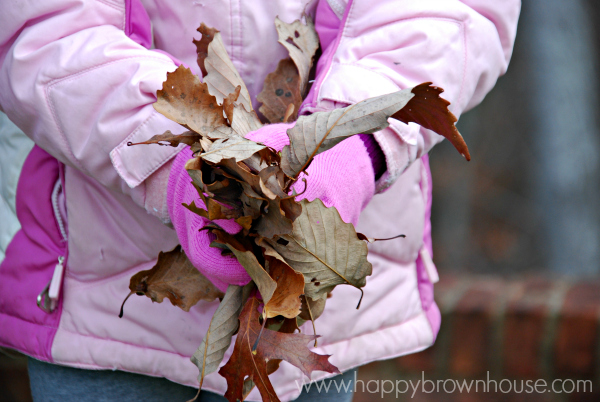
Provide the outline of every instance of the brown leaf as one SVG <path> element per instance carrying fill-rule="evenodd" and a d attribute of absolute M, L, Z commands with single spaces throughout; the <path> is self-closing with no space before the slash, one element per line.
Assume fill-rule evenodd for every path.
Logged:
<path fill-rule="evenodd" d="M 261 93 L 257 96 L 257 100 L 262 103 L 259 111 L 267 118 L 270 123 L 279 123 L 284 121 L 294 121 L 300 106 L 303 100 L 300 90 L 300 78 L 297 68 L 291 59 L 289 58 L 280 61 L 275 71 L 267 75 Z M 286 113 L 290 104 L 295 109 L 286 120 Z"/>
<path fill-rule="evenodd" d="M 233 285 L 229 285 L 223 299 L 211 319 L 209 327 L 206 334 L 198 348 L 191 358 L 192 362 L 199 368 L 200 373 L 198 379 L 201 387 L 205 376 L 217 370 L 231 342 L 232 337 L 237 330 L 239 322 L 238 318 L 252 288 L 250 284 L 243 287 Z"/>
<path fill-rule="evenodd" d="M 188 131 L 178 135 L 173 134 L 169 129 L 164 133 L 159 135 L 155 135 L 148 140 L 143 142 L 138 143 L 134 143 L 128 142 L 127 146 L 146 144 L 150 144 L 169 145 L 173 147 L 177 147 L 180 143 L 186 144 L 191 146 L 196 142 L 200 141 L 201 135 L 191 131 Z"/>
<path fill-rule="evenodd" d="M 369 134 L 380 130 L 388 126 L 388 118 L 407 104 L 414 94 L 408 89 L 393 93 L 368 99 L 345 108 L 341 108 L 326 112 L 319 112 L 304 116 L 300 116 L 293 127 L 287 130 L 290 141 L 290 145 L 285 146 L 282 151 L 281 168 L 290 177 L 295 177 L 306 168 L 315 156 L 333 147 L 349 136 L 360 133 L 365 133 Z"/>
<path fill-rule="evenodd" d="M 257 298 L 250 298 L 246 303 L 239 317 L 240 323 L 239 329 L 232 355 L 228 362 L 218 371 L 227 381 L 228 388 L 225 397 L 230 401 L 242 400 L 244 387 L 244 380 L 248 378 L 255 383 L 259 390 L 263 401 L 279 401 L 268 377 L 267 362 L 274 359 L 282 359 L 302 370 L 309 378 L 312 371 L 318 370 L 339 374 L 339 370 L 328 361 L 329 356 L 316 354 L 308 349 L 307 343 L 315 339 L 315 335 L 293 334 L 287 334 L 264 329 L 255 351 L 252 350 L 261 328 L 258 318 L 259 314 L 257 310 L 259 303 Z"/>
<path fill-rule="evenodd" d="M 281 164 L 283 170 L 289 177 L 295 177 L 307 167 L 314 156 L 331 148 L 349 136 L 360 133 L 370 134 L 389 126 L 388 118 L 394 116 L 413 122 L 419 122 L 450 139 L 467 158 L 468 151 L 458 132 L 454 126 L 455 118 L 446 108 L 449 103 L 439 97 L 440 89 L 435 87 L 431 87 L 429 82 L 416 87 L 368 99 L 347 107 L 300 117 L 292 128 L 287 131 L 291 144 L 283 148 Z M 409 103 L 415 96 L 419 97 L 415 104 L 415 111 L 410 111 Z M 408 112 L 398 114 L 402 109 Z"/>
<path fill-rule="evenodd" d="M 203 159 L 213 163 L 217 163 L 224 159 L 232 159 L 239 161 L 249 158 L 255 153 L 265 148 L 265 146 L 239 136 L 232 136 L 231 138 L 219 139 L 214 142 L 209 150 L 199 155 Z"/>
<path fill-rule="evenodd" d="M 233 93 L 229 94 L 228 96 L 224 98 L 223 103 L 223 107 L 226 115 L 230 123 L 232 122 L 234 117 L 234 113 L 235 103 L 239 97 L 241 90 L 241 86 L 238 85 Z"/>
<path fill-rule="evenodd" d="M 250 230 L 252 222 L 252 217 L 250 216 L 242 216 L 242 217 L 235 219 L 235 222 L 239 224 L 242 228 L 246 230 Z"/>
<path fill-rule="evenodd" d="M 203 65 L 206 72 L 204 76 L 203 82 L 207 84 L 210 93 L 215 96 L 221 105 L 228 95 L 236 92 L 236 87 L 240 86 L 240 94 L 238 99 L 238 103 L 246 107 L 247 112 L 253 110 L 250 95 L 245 84 L 233 64 L 223 44 L 220 32 L 212 28 L 204 28 L 201 26 L 198 30 L 202 29 L 210 35 L 206 40 L 206 49 L 207 56 L 203 58 Z M 204 32 L 203 37 L 200 42 L 204 41 Z"/>
<path fill-rule="evenodd" d="M 300 202 L 302 206 L 302 214 L 294 221 L 292 234 L 281 236 L 277 239 L 265 239 L 285 260 L 292 268 L 304 275 L 305 279 L 305 295 L 313 299 L 326 298 L 327 294 L 337 285 L 347 283 L 359 289 L 366 284 L 366 277 L 372 273 L 372 266 L 367 260 L 367 244 L 358 238 L 352 224 L 344 222 L 335 208 L 326 208 L 321 200 L 317 199 L 311 202 L 304 200 Z"/>
<path fill-rule="evenodd" d="M 168 252 L 160 252 L 157 263 L 152 269 L 139 272 L 131 277 L 129 288 L 132 292 L 149 297 L 154 302 L 161 303 L 166 296 L 173 305 L 187 311 L 200 300 L 212 301 L 217 298 L 223 297 L 223 293 L 218 290 L 214 285 L 193 266 L 179 245 L 174 249 Z"/>
<path fill-rule="evenodd" d="M 269 275 L 277 282 L 277 288 L 269 301 L 265 304 L 266 317 L 269 318 L 281 315 L 287 318 L 293 318 L 299 315 L 301 303 L 300 297 L 304 292 L 304 279 L 303 275 L 295 271 L 285 263 L 275 258 L 268 258 Z"/>
<path fill-rule="evenodd" d="M 253 110 L 248 111 L 245 106 L 241 105 L 236 105 L 233 109 L 233 119 L 231 122 L 231 126 L 234 131 L 240 136 L 245 137 L 247 133 L 257 130 L 263 126 L 256 114 Z"/>
<path fill-rule="evenodd" d="M 251 245 L 243 244 L 239 237 L 231 235 L 224 231 L 218 231 L 213 231 L 217 237 L 217 242 L 227 245 L 238 261 L 244 268 L 256 285 L 265 303 L 268 303 L 275 291 L 277 284 L 258 261 L 252 250 Z"/>
<path fill-rule="evenodd" d="M 458 120 L 448 109 L 450 102 L 440 97 L 443 89 L 435 86 L 431 86 L 431 82 L 418 85 L 410 91 L 415 95 L 404 108 L 391 116 L 405 123 L 414 122 L 443 136 L 451 142 L 462 156 L 468 161 L 470 160 L 470 154 L 466 143 L 454 124 Z"/>
<path fill-rule="evenodd" d="M 207 137 L 214 140 L 215 139 L 223 139 L 233 137 L 237 135 L 230 126 L 219 126 L 205 136 Z M 204 149 L 208 149 L 211 147 L 207 147 Z"/>
<path fill-rule="evenodd" d="M 260 188 L 265 196 L 270 199 L 275 199 L 276 197 L 285 198 L 288 196 L 282 189 L 283 183 L 285 179 L 285 175 L 279 166 L 270 166 L 261 170 L 258 174 L 259 178 L 260 178 L 259 183 Z"/>
<path fill-rule="evenodd" d="M 279 38 L 279 43 L 283 45 L 288 51 L 291 58 L 297 67 L 300 79 L 300 96 L 303 98 L 306 92 L 309 74 L 312 66 L 312 60 L 319 46 L 319 38 L 315 28 L 314 23 L 310 17 L 305 15 L 306 25 L 299 20 L 297 20 L 290 24 L 285 23 L 276 16 L 275 23 Z"/>
<path fill-rule="evenodd" d="M 241 217 L 241 212 L 239 198 L 242 191 L 242 187 L 235 180 L 231 180 L 226 177 L 212 173 L 212 168 L 202 162 L 201 158 L 193 158 L 187 161 L 185 167 L 193 183 L 201 190 L 198 192 L 204 203 L 210 207 L 209 202 L 205 194 L 209 197 L 214 197 L 214 199 L 234 209 L 236 211 L 230 211 L 225 208 L 221 208 L 223 215 L 233 218 Z M 207 175 L 209 180 L 205 179 Z M 212 178 L 212 182 L 208 181 Z"/>
<path fill-rule="evenodd" d="M 167 73 L 167 79 L 163 84 L 162 90 L 157 91 L 157 100 L 153 105 L 156 111 L 162 114 L 166 117 L 199 133 L 209 133 L 219 126 L 226 124 L 222 107 L 217 103 L 217 99 L 209 93 L 209 89 L 205 83 L 200 82 L 199 78 L 188 69 L 180 65 L 173 73 Z"/>
<path fill-rule="evenodd" d="M 204 74 L 204 81 L 208 86 L 210 94 L 214 95 L 220 104 L 224 104 L 232 129 L 240 136 L 245 136 L 248 132 L 256 130 L 262 126 L 256 114 L 253 109 L 250 95 L 245 84 L 230 59 L 225 48 L 218 30 L 201 25 L 198 31 L 203 34 L 202 40 L 196 42 L 198 53 L 198 63 Z"/>
<path fill-rule="evenodd" d="M 316 300 L 310 299 L 312 298 L 301 297 L 301 303 L 302 301 L 301 310 L 299 317 L 306 321 L 311 320 L 315 320 L 320 317 L 324 310 L 327 298 L 321 298 Z"/>
<path fill-rule="evenodd" d="M 200 69 L 204 78 L 207 74 L 207 71 L 205 67 L 204 62 L 208 54 L 208 46 L 213 39 L 214 35 L 219 31 L 214 28 L 208 26 L 203 22 L 200 27 L 196 30 L 203 35 L 200 40 L 193 40 L 193 42 L 196 46 L 197 50 L 197 62 Z"/>
<path fill-rule="evenodd" d="M 302 212 L 302 205 L 296 202 L 294 198 L 286 198 L 281 200 L 280 205 L 282 211 L 284 212 L 285 216 L 293 222 Z"/>
<path fill-rule="evenodd" d="M 269 200 L 268 205 L 264 211 L 254 224 L 254 228 L 259 235 L 269 239 L 274 237 L 292 233 L 293 227 L 293 222 L 287 217 L 285 215 L 281 208 L 281 200 L 277 198 L 273 200 Z"/>

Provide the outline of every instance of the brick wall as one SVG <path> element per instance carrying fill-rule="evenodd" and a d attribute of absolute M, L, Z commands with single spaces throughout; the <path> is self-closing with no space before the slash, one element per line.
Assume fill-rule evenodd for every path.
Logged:
<path fill-rule="evenodd" d="M 576 281 L 533 277 L 511 280 L 494 277 L 470 277 L 462 279 L 446 276 L 436 287 L 436 297 L 443 316 L 441 330 L 435 345 L 422 352 L 388 361 L 374 363 L 362 368 L 358 376 L 365 381 L 376 379 L 396 381 L 400 379 L 416 381 L 423 378 L 433 381 L 451 379 L 459 380 L 508 380 L 520 390 L 522 380 L 525 387 L 522 392 L 452 392 L 428 393 L 417 391 L 412 398 L 412 390 L 406 394 L 378 394 L 362 391 L 363 383 L 359 387 L 355 402 L 400 400 L 437 401 L 600 401 L 600 334 L 598 327 L 600 308 L 600 280 Z M 567 380 L 564 384 L 566 392 L 559 394 L 549 391 L 539 394 L 527 386 L 527 379 L 533 386 L 538 379 L 546 380 L 549 390 L 554 379 Z M 568 392 L 577 380 L 590 380 L 587 384 L 593 392 Z M 562 381 L 554 384 L 557 390 L 562 391 Z M 509 383 L 505 381 L 502 390 L 509 390 Z M 377 383 L 371 383 L 371 391 L 376 388 Z M 452 384 L 447 383 L 447 390 L 452 391 Z M 490 381 L 491 391 L 496 387 Z M 479 381 L 480 390 L 485 387 Z"/>

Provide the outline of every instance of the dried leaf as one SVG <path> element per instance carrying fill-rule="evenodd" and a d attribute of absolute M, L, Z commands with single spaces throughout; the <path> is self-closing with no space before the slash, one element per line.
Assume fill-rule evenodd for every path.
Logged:
<path fill-rule="evenodd" d="M 166 117 L 199 133 L 209 133 L 219 126 L 226 124 L 222 107 L 217 103 L 217 99 L 209 93 L 209 89 L 205 83 L 200 82 L 199 78 L 187 68 L 179 66 L 173 73 L 167 73 L 167 79 L 163 84 L 162 90 L 157 91 L 157 100 L 153 105 L 156 111 L 162 114 Z"/>
<path fill-rule="evenodd" d="M 203 163 L 200 157 L 190 159 L 186 163 L 185 168 L 188 172 L 192 181 L 200 190 L 198 193 L 206 205 L 210 207 L 207 197 L 214 197 L 214 199 L 236 210 L 240 208 L 239 198 L 242 192 L 242 188 L 238 183 L 223 176 L 209 173 L 206 165 Z M 241 217 L 241 211 L 230 211 L 221 207 L 223 215 L 233 218 Z M 206 183 L 204 177 L 207 173 L 214 181 Z"/>
<path fill-rule="evenodd" d="M 205 135 L 207 137 L 214 140 L 215 139 L 223 139 L 237 136 L 237 135 L 231 127 L 227 126 L 219 126 L 212 131 Z"/>
<path fill-rule="evenodd" d="M 234 136 L 224 139 L 219 139 L 215 141 L 207 152 L 200 154 L 200 157 L 205 160 L 209 161 L 213 163 L 217 163 L 224 159 L 233 159 L 237 161 L 240 161 L 248 158 L 260 150 L 265 148 L 265 146 L 258 144 L 253 141 L 244 138 L 240 136 Z"/>
<path fill-rule="evenodd" d="M 274 237 L 292 233 L 293 227 L 293 222 L 287 217 L 285 215 L 281 208 L 281 200 L 277 198 L 273 200 L 269 200 L 268 206 L 264 210 L 264 211 L 254 224 L 254 228 L 259 235 L 269 239 Z"/>
<path fill-rule="evenodd" d="M 347 283 L 359 289 L 366 284 L 366 277 L 372 273 L 372 267 L 366 258 L 368 249 L 366 243 L 358 238 L 352 224 L 344 222 L 335 208 L 326 208 L 320 199 L 316 199 L 311 202 L 305 200 L 301 201 L 302 213 L 293 223 L 293 233 L 282 236 L 278 239 L 265 239 L 285 260 L 292 268 L 304 275 L 305 279 L 305 295 L 315 300 L 326 297 L 328 293 L 337 285 Z"/>
<path fill-rule="evenodd" d="M 389 125 L 387 119 L 393 114 L 405 106 L 414 95 L 409 89 L 390 94 L 372 98 L 344 108 L 337 109 L 327 112 L 319 112 L 309 115 L 299 117 L 294 127 L 287 130 L 290 141 L 290 145 L 285 146 L 282 151 L 281 165 L 284 172 L 291 177 L 295 177 L 306 168 L 314 156 L 331 148 L 349 136 L 360 133 L 371 133 L 381 130 Z"/>
<path fill-rule="evenodd" d="M 443 136 L 451 142 L 462 156 L 468 161 L 470 160 L 470 154 L 466 143 L 454 124 L 458 119 L 448 110 L 449 102 L 439 96 L 443 91 L 443 89 L 435 86 L 431 86 L 432 82 L 426 82 L 415 87 L 410 91 L 415 95 L 404 108 L 391 116 L 405 123 L 414 122 Z"/>
<path fill-rule="evenodd" d="M 285 121 L 294 121 L 303 99 L 300 90 L 301 83 L 297 68 L 292 60 L 289 58 L 280 61 L 275 71 L 267 76 L 264 83 L 263 89 L 256 99 L 263 104 L 258 110 L 272 123 L 277 123 Z M 286 117 L 286 113 L 290 105 L 295 109 Z"/>
<path fill-rule="evenodd" d="M 313 58 L 319 46 L 319 40 L 312 20 L 306 15 L 306 26 L 299 19 L 290 24 L 285 23 L 277 17 L 275 23 L 279 38 L 279 42 L 288 50 L 290 57 L 280 61 L 275 71 L 266 77 L 263 89 L 256 99 L 263 104 L 258 110 L 272 123 L 295 121 L 307 89 L 309 73 L 312 67 Z"/>
<path fill-rule="evenodd" d="M 169 145 L 173 147 L 177 147 L 180 143 L 186 144 L 191 146 L 202 138 L 201 135 L 191 131 L 188 131 L 178 135 L 173 134 L 169 129 L 164 133 L 159 135 L 155 135 L 148 140 L 143 142 L 138 143 L 134 143 L 128 142 L 127 144 L 128 146 L 137 145 L 148 144 Z"/>
<path fill-rule="evenodd" d="M 464 141 L 454 126 L 456 119 L 447 109 L 448 102 L 439 97 L 440 89 L 436 87 L 431 87 L 429 82 L 411 89 L 407 89 L 389 94 L 367 99 L 354 105 L 328 112 L 321 112 L 299 118 L 294 127 L 287 131 L 291 143 L 282 150 L 281 167 L 289 177 L 295 177 L 306 168 L 314 156 L 331 148 L 349 136 L 360 133 L 368 134 L 381 130 L 389 125 L 388 117 L 398 117 L 407 122 L 424 123 L 426 128 L 430 128 L 449 139 L 466 158 L 470 158 Z M 414 109 L 409 105 L 411 100 L 418 96 L 414 104 Z"/>
<path fill-rule="evenodd" d="M 250 246 L 242 244 L 238 238 L 223 231 L 213 231 L 217 236 L 217 242 L 227 245 L 238 261 L 241 264 L 257 286 L 262 298 L 265 303 L 269 302 L 275 291 L 277 284 L 258 261 Z"/>
<path fill-rule="evenodd" d="M 319 46 L 319 38 L 315 29 L 314 23 L 309 16 L 305 16 L 306 21 L 306 25 L 297 20 L 290 24 L 285 23 L 276 16 L 275 23 L 279 38 L 279 43 L 283 45 L 288 51 L 298 70 L 300 79 L 300 96 L 304 97 L 306 90 L 310 70 L 312 66 L 312 60 Z"/>
<path fill-rule="evenodd" d="M 293 318 L 300 314 L 301 301 L 300 297 L 304 292 L 304 279 L 303 275 L 295 271 L 285 263 L 275 258 L 268 258 L 269 275 L 277 282 L 277 287 L 271 298 L 265 305 L 265 316 L 269 318 L 281 315 L 287 318 Z"/>
<path fill-rule="evenodd" d="M 154 302 L 161 303 L 166 296 L 173 305 L 187 311 L 200 300 L 211 301 L 224 295 L 205 277 L 194 267 L 182 250 L 180 244 L 174 249 L 168 252 L 160 252 L 155 266 L 149 270 L 140 271 L 131 277 L 129 288 L 132 292 L 149 297 Z"/>
<path fill-rule="evenodd" d="M 321 298 L 316 300 L 310 299 L 312 298 L 301 297 L 301 311 L 299 315 L 300 318 L 307 321 L 311 320 L 315 320 L 319 318 L 323 312 L 325 307 L 327 298 Z"/>
<path fill-rule="evenodd" d="M 263 126 L 259 119 L 254 111 L 249 111 L 242 105 L 236 105 L 233 109 L 233 119 L 231 122 L 231 126 L 234 131 L 240 136 L 245 137 L 247 133 L 257 130 Z"/>
<path fill-rule="evenodd" d="M 254 354 L 252 350 L 261 329 L 257 308 L 260 302 L 255 298 L 250 298 L 246 303 L 239 317 L 240 323 L 239 329 L 232 355 L 228 362 L 218 371 L 227 381 L 228 388 L 225 397 L 230 401 L 242 400 L 244 387 L 244 380 L 247 378 L 255 383 L 259 390 L 263 401 L 279 401 L 268 377 L 267 362 L 276 359 L 282 359 L 300 369 L 309 378 L 312 371 L 318 370 L 339 374 L 339 370 L 328 361 L 329 356 L 316 354 L 308 349 L 307 343 L 317 338 L 317 336 L 300 334 L 287 334 L 264 329 Z"/>
<path fill-rule="evenodd" d="M 250 292 L 251 286 L 247 285 L 243 287 L 234 285 L 229 285 L 223 299 L 219 305 L 212 318 L 207 332 L 200 345 L 191 358 L 192 362 L 199 368 L 200 372 L 198 379 L 201 387 L 205 376 L 217 370 L 223 358 L 226 351 L 229 347 L 233 334 L 237 331 L 239 322 L 238 318 L 243 306 L 247 299 Z"/>
<path fill-rule="evenodd" d="M 208 46 L 213 39 L 215 34 L 219 31 L 212 27 L 208 27 L 205 23 L 201 23 L 201 26 L 196 30 L 203 35 L 200 40 L 193 40 L 193 42 L 196 46 L 197 50 L 197 63 L 204 77 L 208 74 L 204 64 L 205 59 L 208 55 Z"/>
<path fill-rule="evenodd" d="M 207 56 L 203 59 L 203 63 L 206 73 L 203 80 L 208 86 L 209 92 L 216 97 L 219 103 L 222 104 L 224 99 L 230 94 L 236 92 L 236 87 L 240 86 L 240 94 L 238 99 L 238 103 L 246 107 L 246 110 L 253 111 L 250 95 L 245 84 L 231 61 L 222 41 L 220 32 L 211 28 L 206 28 L 211 31 L 204 30 L 212 37 L 212 41 L 207 38 Z M 204 28 L 201 26 L 199 30 Z M 204 38 L 204 31 L 203 36 L 202 42 Z"/>
<path fill-rule="evenodd" d="M 282 185 L 285 177 L 279 166 L 270 166 L 261 170 L 258 174 L 259 178 L 260 178 L 259 182 L 260 188 L 265 196 L 270 199 L 275 199 L 276 197 L 285 198 L 288 196 L 282 189 Z"/>
<path fill-rule="evenodd" d="M 238 85 L 233 93 L 229 94 L 228 96 L 224 98 L 223 102 L 223 106 L 226 116 L 230 123 L 232 122 L 234 117 L 234 113 L 235 103 L 239 97 L 241 90 L 241 86 Z"/>

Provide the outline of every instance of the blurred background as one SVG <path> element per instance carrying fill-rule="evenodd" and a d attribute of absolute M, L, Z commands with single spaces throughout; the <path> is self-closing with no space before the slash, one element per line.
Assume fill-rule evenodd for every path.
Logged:
<path fill-rule="evenodd" d="M 355 402 L 380 400 L 457 401 L 600 401 L 600 333 L 598 327 L 600 308 L 600 146 L 599 97 L 600 3 L 596 0 L 525 0 L 523 5 L 513 57 L 508 72 L 479 106 L 461 117 L 458 126 L 470 147 L 472 162 L 466 163 L 448 142 L 435 146 L 430 158 L 434 184 L 433 223 L 434 259 L 442 279 L 436 286 L 436 298 L 443 315 L 442 327 L 435 346 L 417 354 L 365 366 L 359 373 L 360 379 L 431 379 L 516 379 L 590 379 L 593 384 L 592 392 L 539 393 L 422 393 L 399 395 L 358 392 Z M 25 360 L 0 353 L 0 401 L 29 401 Z M 5 127 L 0 134 L 0 150 L 27 153 L 27 144 L 21 144 Z M 5 223 L 15 207 L 9 200 L 13 194 L 1 193 L 0 220 Z M 8 180 L 10 166 L 3 165 L 4 155 L 0 155 L 0 180 Z M 7 239 L 0 239 L 0 250 L 4 249 Z"/>

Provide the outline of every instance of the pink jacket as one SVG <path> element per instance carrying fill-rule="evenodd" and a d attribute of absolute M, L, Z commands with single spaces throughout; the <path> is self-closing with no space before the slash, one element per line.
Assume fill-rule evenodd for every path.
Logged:
<path fill-rule="evenodd" d="M 447 90 L 444 94 L 456 116 L 479 103 L 508 67 L 521 3 L 517 0 L 423 0 L 419 1 L 351 0 L 255 0 L 250 2 L 158 0 L 51 0 L 7 3 L 0 14 L 0 108 L 37 144 L 24 165 L 18 189 L 18 212 L 23 228 L 15 237 L 0 268 L 0 345 L 14 348 L 39 359 L 81 368 L 122 370 L 162 377 L 196 387 L 198 371 L 188 359 L 200 343 L 218 303 L 199 302 L 188 314 L 166 303 L 155 304 L 140 296 L 129 300 L 123 320 L 117 316 L 132 274 L 152 266 L 159 251 L 172 249 L 178 242 L 174 232 L 144 210 L 145 180 L 179 151 L 169 147 L 127 147 L 125 143 L 143 141 L 168 129 L 179 133 L 183 129 L 152 110 L 155 94 L 178 59 L 199 73 L 192 38 L 200 21 L 221 30 L 228 52 L 253 97 L 260 92 L 264 78 L 287 53 L 278 43 L 273 21 L 276 16 L 289 23 L 305 12 L 316 16 L 323 52 L 305 110 L 309 112 L 328 109 L 429 81 Z M 398 123 L 374 135 L 386 157 L 387 171 L 377 184 L 378 193 L 361 215 L 358 230 L 378 238 L 405 233 L 408 238 L 371 245 L 369 259 L 373 265 L 360 311 L 353 308 L 360 294 L 350 286 L 338 286 L 316 326 L 322 337 L 316 352 L 333 355 L 330 359 L 341 371 L 376 360 L 385 359 L 422 350 L 433 343 L 440 325 L 440 314 L 433 300 L 433 283 L 438 277 L 431 259 L 430 215 L 431 189 L 427 152 L 441 137 L 417 126 Z M 302 381 L 302 372 L 284 363 L 271 379 L 282 400 L 293 400 L 300 392 L 294 380 Z M 49 314 L 36 307 L 36 298 L 55 274 L 58 306 Z M 204 388 L 224 394 L 226 381 L 215 372 L 205 379 Z M 65 270 L 55 269 L 60 256 Z M 248 400 L 260 399 L 255 389 Z M 328 375 L 318 371 L 313 381 Z"/>

